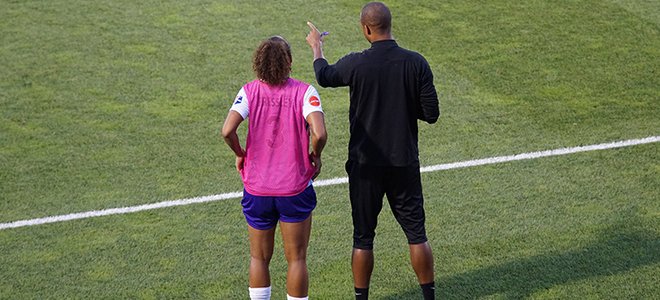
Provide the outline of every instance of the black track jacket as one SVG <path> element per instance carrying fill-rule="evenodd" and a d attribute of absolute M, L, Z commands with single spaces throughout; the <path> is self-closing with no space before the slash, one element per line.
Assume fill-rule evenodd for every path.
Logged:
<path fill-rule="evenodd" d="M 435 124 L 439 116 L 439 103 L 433 80 L 433 74 L 427 61 L 418 53 L 401 48 L 394 40 L 372 42 L 371 48 L 358 53 L 348 54 L 331 66 L 324 58 L 314 60 L 314 68 L 318 84 L 323 87 L 334 87 L 349 86 L 350 94 L 350 108 L 349 113 L 350 127 L 349 160 L 362 164 L 381 166 L 409 166 L 419 164 L 418 152 L 418 130 L 417 119 Z"/>

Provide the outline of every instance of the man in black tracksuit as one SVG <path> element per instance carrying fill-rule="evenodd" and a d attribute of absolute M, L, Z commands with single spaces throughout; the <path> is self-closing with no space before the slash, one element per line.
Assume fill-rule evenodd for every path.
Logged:
<path fill-rule="evenodd" d="M 418 119 L 430 123 L 435 123 L 439 116 L 438 98 L 433 82 L 433 75 L 428 63 L 421 55 L 398 46 L 391 35 L 391 15 L 384 3 L 372 2 L 364 6 L 361 13 L 362 31 L 372 47 L 359 53 L 348 54 L 330 66 L 323 56 L 321 35 L 313 24 L 308 23 L 311 29 L 307 39 L 315 55 L 314 68 L 319 85 L 323 87 L 350 86 L 350 108 L 349 113 L 350 127 L 349 156 L 345 167 L 348 174 L 354 233 L 352 265 L 356 299 L 367 299 L 369 283 L 373 267 L 373 243 L 378 215 L 382 207 L 382 198 L 386 195 L 392 211 L 408 239 L 412 264 L 426 299 L 434 299 L 434 276 L 432 251 L 427 241 L 418 155 Z"/>

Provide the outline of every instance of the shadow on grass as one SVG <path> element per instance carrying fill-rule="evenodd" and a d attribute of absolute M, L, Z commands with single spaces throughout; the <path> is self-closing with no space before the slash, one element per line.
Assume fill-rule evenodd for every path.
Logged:
<path fill-rule="evenodd" d="M 660 262 L 660 238 L 651 232 L 636 232 L 614 231 L 595 243 L 580 249 L 563 253 L 541 255 L 513 261 L 498 265 L 442 278 L 436 282 L 436 295 L 438 299 L 472 299 L 495 295 L 503 296 L 508 299 L 518 299 L 527 298 L 535 292 L 555 286 L 585 279 L 611 275 L 629 271 L 644 266 Z M 398 294 L 388 296 L 382 299 L 394 300 L 407 299 L 421 299 L 421 290 L 417 288 Z"/>

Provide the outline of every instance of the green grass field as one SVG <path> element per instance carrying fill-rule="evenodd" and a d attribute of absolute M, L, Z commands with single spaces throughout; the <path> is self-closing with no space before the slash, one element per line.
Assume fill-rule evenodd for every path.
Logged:
<path fill-rule="evenodd" d="M 283 35 L 292 44 L 294 58 L 293 77 L 314 83 L 311 52 L 305 42 L 307 19 L 331 33 L 325 44 L 326 56 L 332 63 L 345 54 L 369 47 L 357 26 L 361 1 L 314 3 L 303 1 L 30 1 L 0 0 L 0 223 L 238 191 L 243 187 L 233 168 L 233 154 L 219 137 L 219 130 L 234 97 L 243 84 L 253 79 L 250 57 L 260 41 L 273 34 Z M 660 2 L 647 0 L 485 1 L 392 1 L 386 2 L 393 12 L 395 36 L 400 45 L 421 52 L 432 65 L 441 104 L 442 116 L 436 125 L 420 124 L 420 159 L 423 166 L 660 135 Z M 442 299 L 658 299 L 660 284 L 660 144 L 650 144 L 423 174 L 429 236 L 435 254 L 437 296 Z M 247 299 L 248 234 L 238 198 L 215 202 L 34 226 L 0 230 L 0 299 Z M 310 296 L 315 299 L 352 299 L 350 253 L 352 240 L 347 185 L 317 187 L 319 199 L 309 251 Z M 386 207 L 381 215 L 376 242 L 376 264 L 371 287 L 372 299 L 421 299 L 402 233 Z M 342 177 L 348 139 L 348 89 L 320 89 L 329 133 L 321 179 Z M 272 264 L 273 299 L 285 299 L 285 262 L 279 240 Z"/>

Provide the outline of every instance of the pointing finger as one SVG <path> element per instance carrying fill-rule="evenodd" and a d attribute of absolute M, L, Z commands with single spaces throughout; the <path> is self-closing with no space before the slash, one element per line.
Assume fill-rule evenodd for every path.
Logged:
<path fill-rule="evenodd" d="M 310 29 L 314 31 L 319 32 L 319 31 L 316 26 L 312 23 L 308 21 L 307 24 L 310 28 Z"/>

